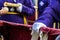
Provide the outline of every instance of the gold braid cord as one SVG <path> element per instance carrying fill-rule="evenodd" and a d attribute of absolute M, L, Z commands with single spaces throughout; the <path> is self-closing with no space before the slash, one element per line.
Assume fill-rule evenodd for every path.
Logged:
<path fill-rule="evenodd" d="M 19 7 L 21 5 L 13 3 L 6 2 L 5 1 L 4 6 L 15 7 Z"/>
<path fill-rule="evenodd" d="M 9 6 L 10 7 L 19 7 L 21 5 L 13 3 L 5 2 L 4 5 L 5 7 Z M 24 17 L 24 24 L 27 24 L 27 21 L 26 16 L 22 16 Z M 18 14 L 15 12 L 7 12 L 7 14 Z"/>

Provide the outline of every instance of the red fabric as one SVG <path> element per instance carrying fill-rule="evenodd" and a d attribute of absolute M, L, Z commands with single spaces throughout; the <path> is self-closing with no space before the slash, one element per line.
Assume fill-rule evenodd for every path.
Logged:
<path fill-rule="evenodd" d="M 44 32 L 49 33 L 49 35 L 56 35 L 60 34 L 60 29 L 51 28 L 47 27 L 43 27 L 40 29 Z"/>
<path fill-rule="evenodd" d="M 15 28 L 11 28 L 9 34 L 10 32 L 10 38 L 8 39 L 13 40 L 30 40 L 31 38 L 31 34 L 30 36 L 31 31 L 27 28 L 21 27 L 13 27 Z"/>
<path fill-rule="evenodd" d="M 28 29 L 30 28 L 20 27 L 16 26 L 14 27 L 10 26 L 10 28 L 6 29 L 4 28 L 1 30 L 4 36 L 4 40 L 30 40 L 31 38 L 31 33 L 30 35 L 31 31 L 31 30 Z"/>
<path fill-rule="evenodd" d="M 31 16 L 28 16 L 28 20 L 36 21 L 35 20 L 35 15 Z"/>
<path fill-rule="evenodd" d="M 56 37 L 58 37 L 56 36 L 60 34 L 60 29 L 51 28 L 47 27 L 42 27 L 40 30 L 46 33 L 48 33 L 49 38 L 47 39 L 50 40 L 55 40 Z"/>
<path fill-rule="evenodd" d="M 3 34 L 5 38 L 3 39 L 6 40 L 31 40 L 31 33 L 30 35 L 31 31 L 31 30 L 28 29 L 32 27 L 32 25 L 28 25 L 17 23 L 9 22 L 0 20 L 1 24 L 5 25 L 3 26 L 5 27 L 0 26 L 1 30 L 0 30 Z"/>
<path fill-rule="evenodd" d="M 9 38 L 9 40 L 30 40 L 31 39 L 31 36 L 30 33 L 31 33 L 31 30 L 28 29 L 32 27 L 32 25 L 25 25 L 25 24 L 20 24 L 20 23 L 12 23 L 12 22 L 2 21 L 2 20 L 0 20 L 1 24 L 3 24 L 3 25 L 8 25 L 9 26 L 9 28 L 5 29 L 5 27 L 3 27 L 1 31 L 2 31 L 3 35 L 4 35 L 5 39 L 6 40 L 6 36 L 7 36 L 7 38 Z M 54 29 L 54 28 L 42 27 L 40 30 L 42 30 L 44 32 L 48 33 L 49 36 L 49 39 L 48 40 L 55 40 L 56 36 L 60 34 L 60 29 Z M 9 35 L 9 37 L 7 35 Z M 1 27 L 1 26 L 0 26 Z M 7 27 L 7 26 L 6 26 Z"/>
<path fill-rule="evenodd" d="M 0 27 L 3 26 L 3 21 L 0 21 Z"/>
<path fill-rule="evenodd" d="M 31 25 L 22 24 L 18 23 L 10 22 L 2 20 L 0 20 L 0 25 L 1 27 L 3 23 L 4 26 L 4 24 L 8 24 L 14 26 L 20 26 L 29 27 L 29 28 L 33 26 Z"/>

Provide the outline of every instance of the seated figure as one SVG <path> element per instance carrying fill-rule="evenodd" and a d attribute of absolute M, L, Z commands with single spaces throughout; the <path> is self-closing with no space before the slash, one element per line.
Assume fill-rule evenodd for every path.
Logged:
<path fill-rule="evenodd" d="M 38 35 L 38 36 L 35 36 L 36 38 L 36 40 L 38 40 L 38 38 L 39 34 L 39 32 L 41 32 L 39 29 L 42 27 L 48 27 L 53 28 L 53 24 L 55 21 L 60 22 L 60 1 L 58 0 L 50 0 L 49 3 L 49 4 L 42 13 L 33 25 L 32 29 L 34 32 L 32 33 L 36 35 Z M 32 35 L 32 40 L 34 40 L 34 36 L 35 35 Z M 47 38 L 47 40 L 48 40 L 48 39 Z"/>
<path fill-rule="evenodd" d="M 9 21 L 9 22 L 14 22 L 14 23 L 22 23 L 23 24 L 24 23 L 24 20 L 23 20 L 23 15 L 25 15 L 25 16 L 31 16 L 34 15 L 34 4 L 32 3 L 32 0 L 0 0 L 0 20 Z M 7 35 L 6 36 L 4 36 L 4 33 L 1 34 L 5 37 L 5 40 L 20 40 L 20 34 L 19 34 L 20 32 L 19 32 L 20 29 L 18 27 L 9 27 L 8 29 L 7 27 L 3 27 L 3 30 L 4 28 L 7 28 L 6 30 L 10 29 L 10 31 L 6 33 L 10 35 L 8 35 L 9 38 L 7 38 Z M 8 5 L 7 7 L 4 7 L 4 4 L 5 2 L 9 2 L 9 3 L 15 3 L 15 4 L 19 4 L 20 6 L 19 7 L 9 7 Z M 18 14 L 6 14 L 6 12 L 8 12 L 8 11 L 11 12 L 12 11 L 12 12 L 17 12 Z M 28 20 L 28 17 L 27 17 Z M 17 31 L 14 30 L 17 30 Z M 18 37 L 16 38 L 16 37 Z M 17 32 L 18 31 L 18 32 Z M 10 33 L 9 33 L 10 32 Z"/>

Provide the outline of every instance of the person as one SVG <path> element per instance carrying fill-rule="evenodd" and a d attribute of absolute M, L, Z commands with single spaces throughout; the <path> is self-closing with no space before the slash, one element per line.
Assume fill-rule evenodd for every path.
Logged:
<path fill-rule="evenodd" d="M 34 34 L 39 33 L 39 29 L 42 27 L 48 27 L 53 28 L 53 24 L 56 20 L 56 22 L 60 22 L 60 10 L 59 12 L 60 8 L 59 9 L 60 5 L 60 1 L 58 0 L 50 0 L 49 3 L 49 4 L 42 13 L 33 25 L 32 30 L 35 32 L 32 34 L 36 33 Z M 32 40 L 34 40 L 34 36 L 33 38 L 34 35 L 31 36 L 33 37 Z M 38 35 L 36 39 L 37 40 L 38 40 Z"/>
<path fill-rule="evenodd" d="M 31 16 L 34 15 L 34 11 L 35 9 L 34 9 L 34 4 L 32 3 L 32 0 L 0 0 L 0 20 L 8 21 L 8 22 L 21 23 L 23 24 L 25 22 L 23 21 L 23 16 L 22 15 Z M 2 32 L 2 35 L 5 37 L 4 40 L 20 40 L 20 29 L 18 27 L 4 27 L 2 28 L 4 32 Z M 1 10 L 4 9 L 4 2 L 15 3 L 15 4 L 19 4 L 20 6 L 19 7 L 13 8 L 12 7 L 8 7 L 7 10 Z M 7 11 L 10 11 L 11 12 L 11 11 L 18 12 L 18 15 L 6 14 Z M 5 35 L 4 32 L 7 34 Z M 5 7 L 6 8 L 6 7 Z M 5 29 L 5 30 L 4 30 Z M 16 29 L 16 30 L 15 29 Z M 9 31 L 8 30 L 9 30 Z M 8 31 L 8 32 L 7 31 Z M 6 32 L 7 32 L 7 33 Z M 8 35 L 9 34 L 9 35 Z"/>
<path fill-rule="evenodd" d="M 38 19 L 36 20 L 38 20 L 40 16 L 48 5 L 49 5 L 49 0 L 38 0 Z M 31 40 L 38 40 L 38 32 L 36 36 L 36 34 L 37 30 L 36 32 L 36 26 L 38 27 L 39 25 L 38 26 L 39 22 L 37 25 L 35 24 L 36 22 L 33 24 L 32 30 L 32 34 L 31 32 L 32 37 Z M 34 4 L 36 1 L 34 0 Z M 34 30 L 35 30 L 35 31 L 34 32 Z"/>

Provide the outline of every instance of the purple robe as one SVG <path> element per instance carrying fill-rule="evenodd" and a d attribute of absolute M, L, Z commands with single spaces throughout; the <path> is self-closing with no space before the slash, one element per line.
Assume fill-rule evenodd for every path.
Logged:
<path fill-rule="evenodd" d="M 56 20 L 56 22 L 60 21 L 60 2 L 57 0 L 50 0 L 49 6 L 46 8 L 45 9 L 43 13 L 41 14 L 36 22 L 40 22 L 43 23 L 48 27 L 53 27 L 53 24 Z"/>
<path fill-rule="evenodd" d="M 34 13 L 34 7 L 32 6 L 34 6 L 31 0 L 14 0 L 16 1 L 12 0 L 3 0 L 4 1 L 0 0 L 0 9 L 5 6 L 3 6 L 3 5 L 5 1 L 7 2 L 14 3 L 21 3 L 22 5 L 22 12 L 17 15 L 2 15 L 0 16 L 0 20 L 5 20 L 6 21 L 19 23 L 24 23 L 23 20 L 23 16 L 21 14 L 28 16 L 32 16 Z M 16 9 L 15 7 L 15 12 L 18 12 Z M 9 11 L 10 9 L 12 7 L 9 7 Z"/>

